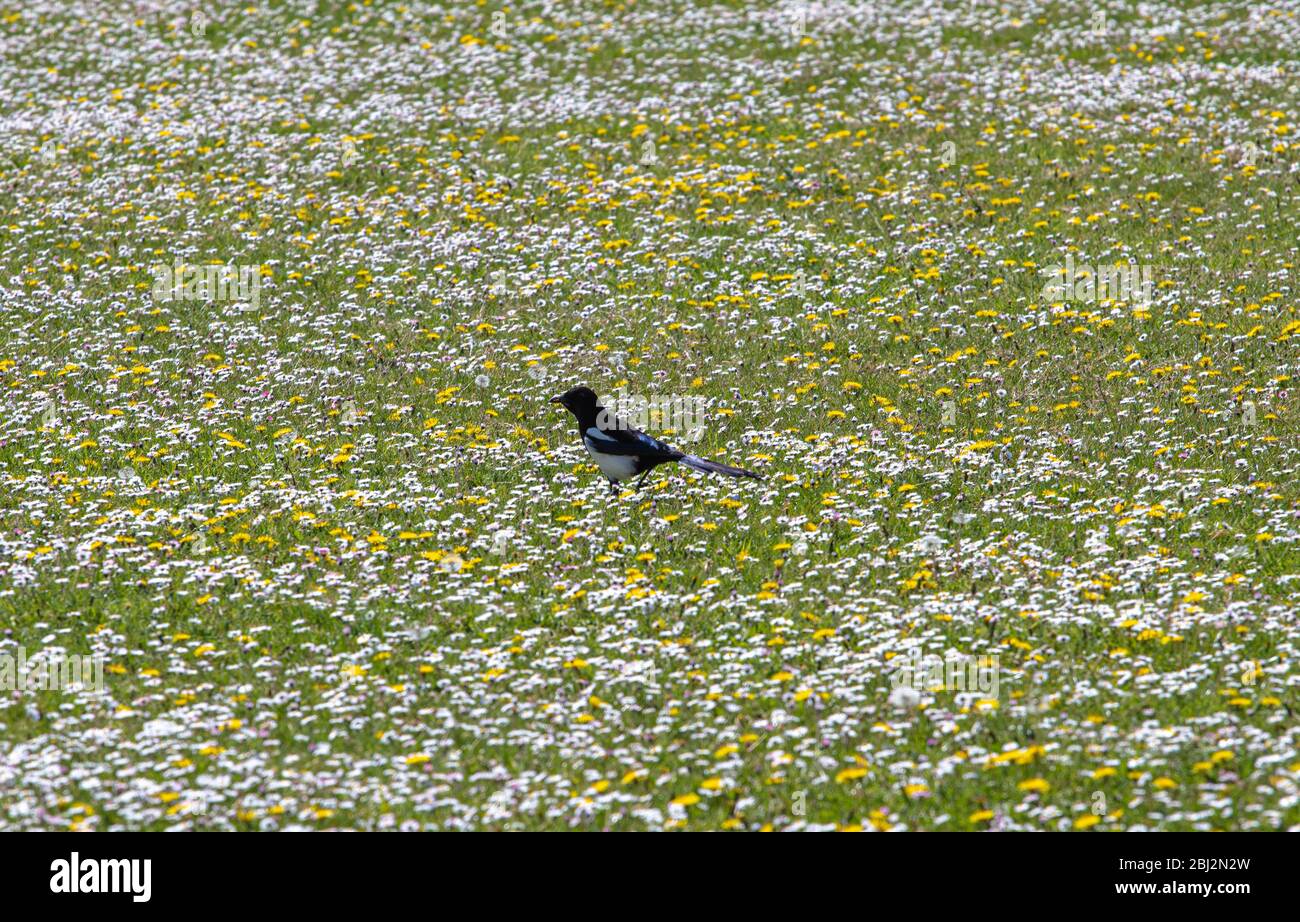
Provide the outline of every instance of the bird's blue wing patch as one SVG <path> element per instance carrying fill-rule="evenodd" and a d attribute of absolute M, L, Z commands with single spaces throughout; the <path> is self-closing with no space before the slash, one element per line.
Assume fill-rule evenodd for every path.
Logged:
<path fill-rule="evenodd" d="M 632 430 L 628 433 L 636 438 L 641 445 L 654 454 L 669 455 L 677 455 L 678 453 L 669 445 L 661 441 L 636 430 Z"/>
<path fill-rule="evenodd" d="M 633 429 L 611 429 L 603 430 L 596 427 L 590 427 L 585 431 L 584 436 L 594 450 L 607 454 L 625 455 L 650 458 L 673 457 L 679 454 L 668 445 L 643 433 Z"/>

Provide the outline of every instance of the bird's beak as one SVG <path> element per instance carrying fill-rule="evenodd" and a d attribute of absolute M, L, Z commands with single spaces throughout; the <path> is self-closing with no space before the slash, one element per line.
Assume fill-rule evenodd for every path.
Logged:
<path fill-rule="evenodd" d="M 563 404 L 563 398 L 558 396 L 550 399 L 548 403 L 555 404 Z"/>

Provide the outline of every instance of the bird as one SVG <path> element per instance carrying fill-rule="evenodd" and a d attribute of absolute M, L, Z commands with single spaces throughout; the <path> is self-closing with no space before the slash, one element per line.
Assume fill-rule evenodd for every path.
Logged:
<path fill-rule="evenodd" d="M 618 493 L 618 482 L 641 474 L 633 489 L 638 491 L 652 469 L 663 463 L 677 462 L 698 471 L 724 474 L 732 477 L 762 480 L 761 475 L 745 469 L 723 464 L 681 451 L 630 426 L 600 405 L 597 394 L 588 387 L 579 385 L 552 399 L 549 403 L 563 405 L 575 417 L 583 444 L 609 483 L 612 495 Z"/>

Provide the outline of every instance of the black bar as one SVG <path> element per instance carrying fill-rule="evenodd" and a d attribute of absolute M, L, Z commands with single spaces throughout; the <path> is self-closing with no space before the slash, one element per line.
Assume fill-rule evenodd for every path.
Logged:
<path fill-rule="evenodd" d="M 127 833 L 105 836 L 53 833 L 0 836 L 5 881 L 11 899 L 126 909 L 189 909 L 208 901 L 253 900 L 257 908 L 327 909 L 382 900 L 465 898 L 476 893 L 494 909 L 515 898 L 537 910 L 544 902 L 578 899 L 589 908 L 598 908 L 600 892 L 607 890 L 613 906 L 623 905 L 631 892 L 676 903 L 683 887 L 712 887 L 726 900 L 789 899 L 793 910 L 824 898 L 895 894 L 900 898 L 923 898 L 928 908 L 1053 905 L 1157 905 L 1172 898 L 1179 906 L 1193 900 L 1228 910 L 1258 896 L 1282 898 L 1288 858 L 1284 839 L 1266 834 L 984 834 L 867 834 L 857 837 L 675 837 L 620 837 L 617 844 L 590 836 L 570 836 L 562 847 L 525 835 L 361 834 L 273 836 Z M 97 859 L 149 859 L 149 900 L 135 901 L 128 885 L 116 893 L 52 892 L 50 883 L 75 851 L 82 872 Z"/>

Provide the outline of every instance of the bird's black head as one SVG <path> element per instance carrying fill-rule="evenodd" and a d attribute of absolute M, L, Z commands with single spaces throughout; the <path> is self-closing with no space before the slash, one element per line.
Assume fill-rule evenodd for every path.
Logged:
<path fill-rule="evenodd" d="M 572 413 L 578 420 L 580 424 L 590 425 L 595 418 L 599 409 L 597 394 L 586 386 L 577 386 L 556 397 L 552 398 L 550 402 L 562 405 Z"/>

